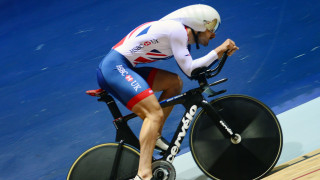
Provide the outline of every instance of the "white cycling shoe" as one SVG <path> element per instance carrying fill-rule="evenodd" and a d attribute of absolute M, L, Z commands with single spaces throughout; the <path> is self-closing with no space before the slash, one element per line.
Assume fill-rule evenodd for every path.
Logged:
<path fill-rule="evenodd" d="M 144 180 L 138 175 L 136 175 L 134 179 L 129 179 L 132 180 Z M 150 180 L 156 180 L 153 176 Z"/>
<path fill-rule="evenodd" d="M 161 136 L 159 136 L 156 141 L 155 149 L 159 151 L 166 151 L 169 147 L 169 142 Z"/>
<path fill-rule="evenodd" d="M 161 136 L 159 136 L 156 141 L 155 149 L 162 152 L 166 151 L 169 147 L 169 142 Z M 136 175 L 134 179 L 129 179 L 132 180 L 142 180 L 142 178 L 140 176 Z M 152 176 L 151 180 L 155 180 L 154 176 L 153 178 Z"/>

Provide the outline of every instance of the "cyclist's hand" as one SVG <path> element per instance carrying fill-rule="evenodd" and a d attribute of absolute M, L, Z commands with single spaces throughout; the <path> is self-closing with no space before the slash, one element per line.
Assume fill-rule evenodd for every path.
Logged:
<path fill-rule="evenodd" d="M 223 53 L 227 50 L 229 50 L 228 52 L 228 56 L 231 56 L 235 51 L 239 49 L 240 48 L 236 46 L 235 42 L 230 39 L 227 39 L 225 42 L 215 49 L 215 50 L 218 55 L 219 59 L 222 57 Z"/>

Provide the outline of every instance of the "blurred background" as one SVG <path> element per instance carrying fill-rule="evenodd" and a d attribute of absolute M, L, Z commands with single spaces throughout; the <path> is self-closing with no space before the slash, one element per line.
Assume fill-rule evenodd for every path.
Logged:
<path fill-rule="evenodd" d="M 229 81 L 216 87 L 216 90 L 227 89 L 227 94 L 245 94 L 259 99 L 271 108 L 277 115 L 307 102 L 320 96 L 320 2 L 316 0 L 303 1 L 299 0 L 231 0 L 227 2 L 222 0 L 191 0 L 187 1 L 167 0 L 142 0 L 138 1 L 118 0 L 72 0 L 68 1 L 56 0 L 47 1 L 35 0 L 0 0 L 0 153 L 0 180 L 34 179 L 65 179 L 72 162 L 85 150 L 97 144 L 114 141 L 115 131 L 110 113 L 105 104 L 97 102 L 95 98 L 85 95 L 86 90 L 99 88 L 96 81 L 96 69 L 101 60 L 116 43 L 137 26 L 145 22 L 157 20 L 176 9 L 189 5 L 200 3 L 213 6 L 220 14 L 222 22 L 214 40 L 206 47 L 201 47 L 199 51 L 193 46 L 191 52 L 193 58 L 201 57 L 230 37 L 241 49 L 230 57 L 221 73 L 215 80 L 227 77 Z M 179 74 L 184 82 L 184 92 L 194 87 L 198 84 L 188 79 L 180 70 L 174 59 L 148 64 Z M 184 111 L 183 107 L 177 106 L 165 125 L 163 136 L 170 140 Z M 137 134 L 140 130 L 141 120 L 137 119 L 129 123 Z M 187 136 L 182 146 L 182 152 L 189 152 Z M 130 112 L 118 102 L 124 114 Z M 314 142 L 310 150 L 320 146 Z M 302 127 L 290 127 L 299 131 Z M 301 120 L 304 116 L 302 111 Z"/>

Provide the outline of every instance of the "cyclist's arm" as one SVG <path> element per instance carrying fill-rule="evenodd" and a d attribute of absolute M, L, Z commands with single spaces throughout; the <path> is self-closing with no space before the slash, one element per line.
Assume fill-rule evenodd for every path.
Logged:
<path fill-rule="evenodd" d="M 175 30 L 178 32 L 172 32 L 170 39 L 171 46 L 173 54 L 178 64 L 182 70 L 186 75 L 190 77 L 193 70 L 199 67 L 207 67 L 211 65 L 214 61 L 218 59 L 218 57 L 217 53 L 213 50 L 206 55 L 200 58 L 193 60 L 187 48 L 187 44 L 188 38 L 186 34 L 186 31 L 184 29 L 184 33 L 180 33 L 182 32 L 180 31 Z"/>

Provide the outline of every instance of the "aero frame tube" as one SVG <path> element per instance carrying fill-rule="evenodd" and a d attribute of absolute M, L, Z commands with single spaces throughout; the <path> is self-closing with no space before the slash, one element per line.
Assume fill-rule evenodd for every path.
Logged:
<path fill-rule="evenodd" d="M 180 122 L 179 126 L 178 126 L 176 131 L 170 144 L 168 149 L 163 157 L 163 159 L 167 161 L 172 163 L 176 155 L 179 151 L 182 142 L 187 132 L 199 106 L 201 105 L 201 102 L 203 98 L 201 94 L 199 93 L 194 94 L 194 93 L 189 91 L 185 94 L 184 98 L 188 100 L 183 103 L 183 104 L 186 109 L 186 110 L 183 117 Z"/>

